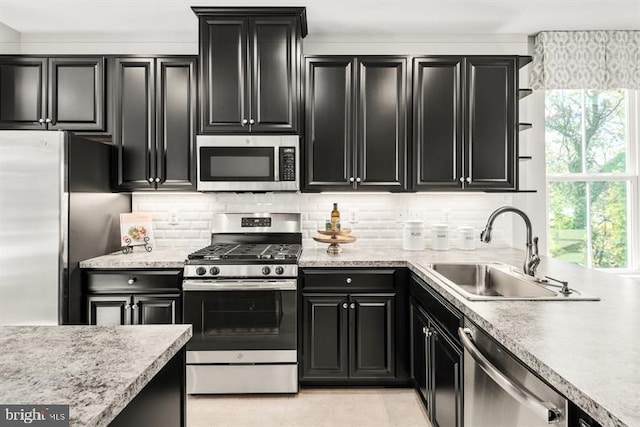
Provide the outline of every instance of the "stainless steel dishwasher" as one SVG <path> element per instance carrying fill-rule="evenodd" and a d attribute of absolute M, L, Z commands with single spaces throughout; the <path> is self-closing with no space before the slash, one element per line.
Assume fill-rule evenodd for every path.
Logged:
<path fill-rule="evenodd" d="M 464 348 L 464 427 L 536 427 L 549 425 L 568 426 L 568 401 L 561 395 L 528 370 L 525 366 L 474 324 L 465 319 L 465 328 L 459 328 L 458 333 Z"/>

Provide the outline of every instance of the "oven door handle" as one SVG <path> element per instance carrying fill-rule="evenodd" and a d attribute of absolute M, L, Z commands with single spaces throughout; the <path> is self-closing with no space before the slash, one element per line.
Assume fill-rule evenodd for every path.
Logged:
<path fill-rule="evenodd" d="M 295 279 L 289 280 L 205 280 L 194 280 L 184 279 L 182 287 L 184 291 L 218 291 L 241 290 L 297 290 L 297 283 Z"/>
<path fill-rule="evenodd" d="M 475 345 L 470 334 L 471 330 L 468 328 L 458 328 L 458 334 L 464 348 L 472 357 L 482 370 L 498 385 L 507 393 L 519 402 L 529 408 L 543 419 L 549 424 L 553 424 L 559 422 L 562 417 L 562 411 L 550 403 L 541 400 L 535 396 L 528 390 L 517 385 L 513 382 L 488 360 Z"/>

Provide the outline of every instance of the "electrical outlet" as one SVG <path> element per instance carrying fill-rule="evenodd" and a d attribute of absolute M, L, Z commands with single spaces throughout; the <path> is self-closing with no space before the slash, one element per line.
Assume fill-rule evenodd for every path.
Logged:
<path fill-rule="evenodd" d="M 178 212 L 174 210 L 173 210 L 169 212 L 169 217 L 168 221 L 169 225 L 170 225 L 174 226 L 179 224 L 178 217 Z"/>

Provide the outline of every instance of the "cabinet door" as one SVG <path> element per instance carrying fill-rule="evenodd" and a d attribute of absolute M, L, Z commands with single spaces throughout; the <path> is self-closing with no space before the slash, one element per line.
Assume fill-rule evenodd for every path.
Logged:
<path fill-rule="evenodd" d="M 395 313 L 394 308 L 395 294 L 377 295 L 356 295 L 350 295 L 350 302 L 349 307 L 351 328 L 350 347 L 350 376 L 361 378 L 393 378 L 395 374 Z"/>
<path fill-rule="evenodd" d="M 358 94 L 356 135 L 356 143 L 357 174 L 356 178 L 357 188 L 378 191 L 396 191 L 405 189 L 407 117 L 406 113 L 407 103 L 407 75 L 406 58 L 361 58 L 358 62 Z"/>
<path fill-rule="evenodd" d="M 353 140 L 354 136 L 353 125 L 353 102 L 354 62 L 352 58 L 338 57 L 308 57 L 306 61 L 305 101 L 306 105 L 305 136 L 305 189 L 324 191 L 355 188 L 355 183 L 349 179 L 355 180 L 354 173 Z"/>
<path fill-rule="evenodd" d="M 411 361 L 412 376 L 415 380 L 416 386 L 424 403 L 428 406 L 429 402 L 430 385 L 429 382 L 427 362 L 427 351 L 428 347 L 427 339 L 428 321 L 424 315 L 416 307 L 412 305 L 411 310 L 412 315 L 411 320 L 411 352 L 412 356 Z"/>
<path fill-rule="evenodd" d="M 297 131 L 299 102 L 299 51 L 297 31 L 299 18 L 291 17 L 273 17 L 251 18 L 251 36 L 250 40 L 251 66 L 251 84 L 250 127 L 252 132 L 284 132 L 293 133 Z"/>
<path fill-rule="evenodd" d="M 515 57 L 467 57 L 466 74 L 468 92 L 466 100 L 467 117 L 465 153 L 468 169 L 466 175 L 469 179 L 464 186 L 475 189 L 515 189 L 517 174 L 517 102 L 517 70 Z"/>
<path fill-rule="evenodd" d="M 249 93 L 249 74 L 247 70 L 248 50 L 248 18 L 236 17 L 202 17 L 200 25 L 200 81 L 201 85 L 200 106 L 200 133 L 226 132 L 240 133 L 249 131 L 248 121 L 250 117 L 250 113 L 248 101 Z"/>
<path fill-rule="evenodd" d="M 348 306 L 346 294 L 303 294 L 303 360 L 302 379 L 320 378 L 335 379 L 347 378 L 349 373 L 348 364 Z"/>
<path fill-rule="evenodd" d="M 413 169 L 413 190 L 458 189 L 462 187 L 460 179 L 463 175 L 463 142 L 462 125 L 463 121 L 462 94 L 462 69 L 463 57 L 432 57 L 414 59 L 413 68 L 413 142 L 412 147 Z"/>
<path fill-rule="evenodd" d="M 156 175 L 155 148 L 155 125 L 154 62 L 153 58 L 116 58 L 115 63 L 115 102 L 115 118 L 114 141 L 117 150 L 118 164 L 117 184 L 120 190 L 141 190 L 154 188 Z"/>
<path fill-rule="evenodd" d="M 4 57 L 0 59 L 0 129 L 36 129 L 41 130 L 45 129 L 44 121 L 46 117 L 46 90 L 47 58 Z M 39 123 L 40 118 L 43 122 Z"/>
<path fill-rule="evenodd" d="M 83 131 L 103 131 L 105 126 L 105 84 L 104 79 L 105 59 L 101 57 L 68 57 L 66 58 L 50 58 L 48 76 L 48 112 L 47 116 L 51 121 L 48 129 L 78 130 Z"/>
<path fill-rule="evenodd" d="M 168 189 L 185 190 L 194 189 L 195 175 L 195 131 L 196 103 L 196 81 L 195 77 L 196 57 L 187 57 L 185 58 L 157 58 L 156 63 L 156 76 L 157 82 L 156 105 L 156 158 L 157 172 L 156 177 L 161 179 L 158 184 L 158 189 Z"/>
<path fill-rule="evenodd" d="M 180 304 L 181 300 L 179 295 L 134 295 L 132 308 L 133 312 L 133 324 L 173 324 L 181 322 Z"/>
<path fill-rule="evenodd" d="M 439 327 L 430 321 L 431 341 L 431 349 L 432 401 L 430 407 L 433 427 L 462 427 L 462 351 L 451 343 Z"/>
<path fill-rule="evenodd" d="M 131 324 L 131 312 L 130 303 L 131 297 L 128 295 L 111 295 L 107 296 L 89 296 L 88 299 L 89 324 L 93 325 L 108 326 L 127 325 Z"/>

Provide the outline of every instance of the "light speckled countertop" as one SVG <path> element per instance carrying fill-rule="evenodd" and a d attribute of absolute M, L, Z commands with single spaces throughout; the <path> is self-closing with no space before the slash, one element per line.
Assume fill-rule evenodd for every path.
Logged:
<path fill-rule="evenodd" d="M 588 294 L 600 297 L 602 301 L 498 301 L 468 301 L 434 278 L 421 264 L 432 262 L 501 262 L 520 267 L 524 258 L 524 251 L 510 248 L 497 248 L 482 243 L 476 251 L 451 250 L 447 251 L 404 251 L 398 248 L 361 248 L 344 244 L 342 255 L 329 256 L 323 248 L 305 248 L 299 261 L 300 267 L 407 267 L 428 283 L 468 317 L 500 342 L 549 383 L 606 427 L 617 426 L 640 427 L 640 282 L 544 257 L 538 271 L 539 276 L 547 275 L 562 280 L 568 280 L 571 287 Z M 148 268 L 175 267 L 181 264 L 190 250 L 159 250 L 151 253 L 139 255 L 142 259 L 138 262 L 130 255 L 109 255 L 81 263 L 82 268 Z M 171 251 L 178 258 L 171 259 Z"/>
<path fill-rule="evenodd" d="M 96 427 L 108 425 L 186 343 L 192 335 L 191 325 L 147 325 L 109 327 L 93 326 L 0 326 L 0 403 L 5 404 L 70 404 L 70 425 L 76 427 Z"/>

